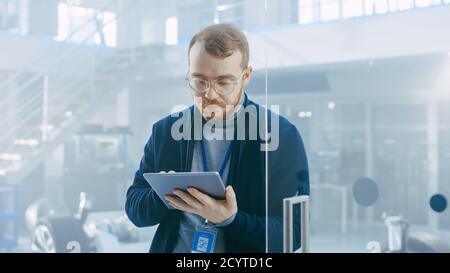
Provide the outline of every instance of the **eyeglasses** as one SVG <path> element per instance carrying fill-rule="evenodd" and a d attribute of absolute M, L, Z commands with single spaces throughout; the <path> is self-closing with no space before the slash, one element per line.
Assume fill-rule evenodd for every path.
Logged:
<path fill-rule="evenodd" d="M 203 94 L 207 92 L 212 86 L 216 92 L 220 94 L 225 95 L 229 94 L 235 91 L 236 87 L 244 74 L 245 70 L 240 74 L 239 80 L 219 79 L 211 81 L 197 77 L 186 77 L 186 80 L 189 86 L 195 93 L 199 94 Z"/>

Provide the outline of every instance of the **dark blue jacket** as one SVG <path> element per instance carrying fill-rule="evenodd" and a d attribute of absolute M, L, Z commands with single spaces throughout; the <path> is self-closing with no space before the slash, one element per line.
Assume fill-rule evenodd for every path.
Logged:
<path fill-rule="evenodd" d="M 150 138 L 144 148 L 144 154 L 139 167 L 135 175 L 133 184 L 128 188 L 125 208 L 129 218 L 137 227 L 145 227 L 160 224 L 151 245 L 150 252 L 172 252 L 178 238 L 178 234 L 181 212 L 167 208 L 143 177 L 143 173 L 152 172 L 168 171 L 185 172 L 190 171 L 193 155 L 194 140 L 174 140 L 171 136 L 171 130 L 173 123 L 180 117 L 168 116 L 154 124 Z M 232 152 L 227 184 L 232 185 L 236 194 L 238 209 L 235 219 L 231 224 L 221 228 L 224 232 L 226 252 L 266 252 L 266 205 L 265 152 L 261 150 L 262 139 L 256 140 L 238 140 Z M 296 195 L 309 195 L 309 175 L 306 154 L 302 140 L 297 128 L 284 118 L 268 111 L 269 131 L 271 130 L 271 120 L 272 114 L 279 118 L 279 147 L 274 151 L 269 152 L 268 169 L 268 246 L 270 252 L 282 252 L 282 199 Z M 246 98 L 245 106 L 251 105 L 264 112 L 264 108 Z M 294 222 L 294 235 L 299 234 L 299 221 Z M 188 112 L 193 113 L 195 107 L 191 106 L 188 111 L 179 114 L 183 117 Z M 295 236 L 294 247 L 299 248 L 299 236 Z"/>

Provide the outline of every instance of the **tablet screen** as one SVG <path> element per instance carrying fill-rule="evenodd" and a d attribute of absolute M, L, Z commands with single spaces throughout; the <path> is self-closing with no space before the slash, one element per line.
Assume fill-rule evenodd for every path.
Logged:
<path fill-rule="evenodd" d="M 178 173 L 144 173 L 144 177 L 163 202 L 165 203 L 168 208 L 172 208 L 164 198 L 165 195 L 173 195 L 173 190 L 176 189 L 187 190 L 188 187 L 193 187 L 210 196 L 216 199 L 225 199 L 225 186 L 220 176 L 217 172 L 180 172 Z"/>

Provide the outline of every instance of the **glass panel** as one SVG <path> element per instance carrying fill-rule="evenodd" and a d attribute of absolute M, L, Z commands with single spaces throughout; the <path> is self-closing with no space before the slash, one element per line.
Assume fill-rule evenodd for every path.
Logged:
<path fill-rule="evenodd" d="M 158 1 L 115 1 L 113 6 L 104 8 L 99 1 L 22 1 L 0 0 L 0 29 L 1 58 L 0 74 L 0 251 L 115 252 L 148 252 L 151 243 L 151 251 L 191 252 L 197 225 L 218 224 L 214 252 L 281 252 L 300 248 L 314 252 L 411 252 L 442 251 L 449 244 L 450 220 L 448 207 L 450 166 L 450 61 L 444 24 L 448 18 L 448 6 L 434 7 L 450 1 L 376 0 L 202 0 Z M 194 208 L 196 200 L 188 199 L 171 210 L 146 179 L 143 173 L 220 171 L 230 146 L 230 158 L 221 175 L 223 186 L 233 186 L 222 199 L 223 187 L 216 194 L 209 191 L 210 181 L 200 186 L 219 213 Z M 98 234 L 95 240 L 74 238 L 65 227 L 53 230 L 69 237 L 55 249 L 35 238 L 54 229 L 36 221 L 41 218 L 52 221 L 56 215 L 64 215 L 68 226 L 76 219 L 86 220 L 76 233 Z M 423 28 L 414 28 L 418 32 L 430 29 L 426 39 L 413 35 L 401 21 L 415 8 L 414 17 L 436 16 L 436 20 L 422 20 Z M 42 27 L 35 24 L 34 36 L 26 35 L 21 22 L 38 22 L 27 14 L 58 14 L 58 21 Z M 399 35 L 382 35 L 377 26 L 388 22 Z M 221 32 L 229 27 L 220 23 L 232 23 L 235 36 Z M 285 212 L 292 212 L 292 225 L 287 226 Z M 245 35 L 250 53 L 247 66 L 246 45 L 240 31 Z M 9 35 L 17 26 L 24 35 Z M 305 210 L 295 203 L 310 200 Z M 207 32 L 197 36 L 206 26 L 217 36 Z M 189 47 L 194 36 L 201 39 Z M 57 38 L 50 30 L 58 28 Z M 435 238 L 438 244 L 432 243 L 426 238 Z M 196 243 L 200 250 L 203 240 Z M 299 236 L 309 230 L 306 237 Z"/>
<path fill-rule="evenodd" d="M 387 60 L 382 64 L 377 61 L 355 62 L 348 64 L 314 62 L 314 57 L 309 58 L 307 63 L 301 57 L 313 43 L 306 45 L 304 39 L 310 38 L 313 42 L 315 37 L 306 26 L 297 30 L 280 30 L 278 38 L 296 34 L 302 37 L 296 48 L 284 43 L 268 42 L 267 47 L 267 70 L 256 73 L 252 81 L 264 81 L 267 74 L 267 84 L 255 84 L 262 88 L 267 87 L 268 93 L 250 94 L 259 102 L 277 107 L 277 112 L 292 124 L 301 136 L 305 148 L 308 165 L 310 204 L 310 251 L 315 252 L 362 252 L 403 251 L 393 240 L 395 236 L 401 236 L 402 232 L 414 238 L 416 230 L 424 230 L 438 237 L 443 242 L 448 242 L 446 235 L 449 223 L 446 217 L 436 212 L 448 196 L 446 172 L 444 166 L 449 163 L 448 146 L 447 117 L 448 101 L 438 107 L 423 97 L 423 92 L 397 82 L 407 80 L 407 61 Z M 306 177 L 300 173 L 301 163 L 297 160 L 301 152 L 299 142 L 290 142 L 280 121 L 279 146 L 273 151 L 267 152 L 268 163 L 266 180 L 268 191 L 266 204 L 268 223 L 273 223 L 275 208 L 281 208 L 282 199 L 296 195 L 288 188 Z M 343 1 L 342 11 L 345 18 L 404 10 L 413 8 L 411 1 Z M 332 6 L 325 1 L 320 1 L 320 20 L 324 22 L 324 14 L 334 14 L 330 19 L 337 15 L 340 7 L 334 1 Z M 276 238 L 282 238 L 275 228 L 268 225 L 269 251 L 276 249 Z M 294 249 L 301 246 L 299 224 L 294 223 Z M 402 245 L 412 251 L 424 251 L 406 244 Z M 406 222 L 412 227 L 411 233 L 402 227 Z M 426 76 L 418 72 L 415 76 L 425 81 Z M 286 144 L 289 148 L 289 159 L 282 158 L 286 153 Z M 294 210 L 299 220 L 301 215 L 298 206 Z M 289 67 L 283 66 L 287 59 L 292 62 Z M 438 58 L 445 63 L 446 53 Z M 311 11 L 311 18 L 315 23 L 314 11 Z M 323 49 L 314 53 L 321 57 Z M 432 231 L 437 225 L 442 231 Z M 398 71 L 390 75 L 385 71 Z M 296 194 L 307 194 L 302 190 Z M 298 176 L 288 176 L 296 172 Z M 433 171 L 439 169 L 438 174 Z"/>

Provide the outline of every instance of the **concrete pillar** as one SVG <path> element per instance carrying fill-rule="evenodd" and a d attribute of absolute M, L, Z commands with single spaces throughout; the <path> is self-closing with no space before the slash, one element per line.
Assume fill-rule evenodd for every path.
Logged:
<path fill-rule="evenodd" d="M 42 104 L 43 104 L 42 111 L 42 124 L 41 133 L 42 131 L 41 139 L 43 142 L 47 141 L 48 137 L 48 125 L 49 127 L 48 120 L 48 113 L 49 105 L 48 107 L 49 87 L 49 78 L 46 74 L 43 78 L 43 84 L 42 91 L 43 89 Z"/>
<path fill-rule="evenodd" d="M 133 7 L 129 7 L 131 1 L 123 0 L 118 0 L 117 5 L 117 11 L 118 15 L 117 24 L 117 46 L 120 48 L 134 48 L 140 45 L 141 35 L 140 36 L 141 27 L 141 23 L 138 10 L 140 2 L 139 0 Z"/>
<path fill-rule="evenodd" d="M 7 105 L 7 110 L 6 119 L 8 120 L 6 124 L 6 128 L 13 128 L 14 125 L 17 124 L 17 95 L 15 94 L 14 93 L 17 88 L 17 83 L 16 81 L 12 79 L 13 75 L 8 75 L 7 79 L 9 82 L 8 89 L 7 87 L 8 93 L 6 97 L 8 98 Z M 11 135 L 10 133 L 8 140 L 16 138 L 16 129 Z M 1 130 L 5 132 L 7 131 L 5 130 Z"/>
<path fill-rule="evenodd" d="M 373 127 L 373 109 L 372 104 L 368 101 L 365 105 L 365 142 L 366 148 L 365 146 L 366 156 L 366 176 L 372 179 L 374 178 L 374 166 L 373 162 L 374 156 L 374 149 L 373 136 L 374 132 Z M 374 211 L 373 206 L 367 208 L 366 220 L 370 225 L 374 219 Z"/>
<path fill-rule="evenodd" d="M 429 197 L 439 192 L 439 174 L 438 170 L 439 162 L 439 146 L 438 139 L 439 135 L 438 112 L 438 103 L 436 99 L 430 97 L 427 107 L 428 111 L 427 132 L 428 156 L 428 185 L 427 192 Z M 428 226 L 434 230 L 438 230 L 439 226 L 439 219 L 437 214 L 432 210 L 428 208 Z"/>
<path fill-rule="evenodd" d="M 46 157 L 44 164 L 44 192 L 45 198 L 56 204 L 63 204 L 64 202 L 63 178 L 64 174 L 64 145 L 62 144 Z"/>
<path fill-rule="evenodd" d="M 128 126 L 129 124 L 129 90 L 130 89 L 126 88 L 120 92 L 117 96 L 116 101 L 116 125 L 119 126 Z"/>

